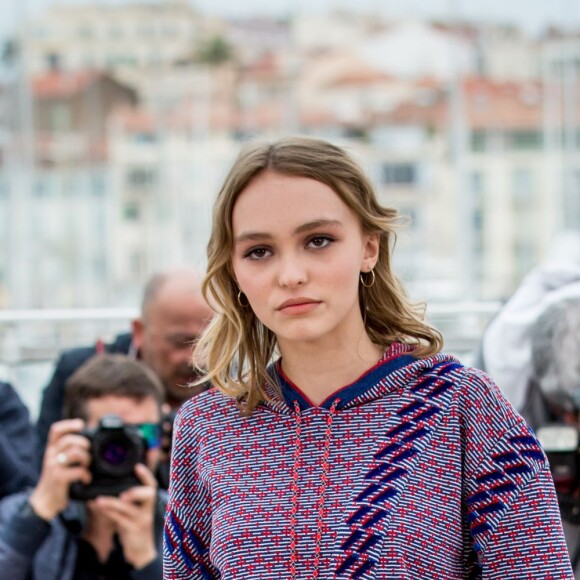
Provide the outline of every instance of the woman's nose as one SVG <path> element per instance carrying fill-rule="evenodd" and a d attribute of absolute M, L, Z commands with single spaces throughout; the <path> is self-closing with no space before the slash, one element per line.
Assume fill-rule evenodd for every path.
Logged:
<path fill-rule="evenodd" d="M 278 277 L 279 284 L 284 287 L 292 288 L 304 284 L 307 280 L 307 275 L 305 267 L 296 256 L 290 256 L 280 260 L 280 267 Z"/>

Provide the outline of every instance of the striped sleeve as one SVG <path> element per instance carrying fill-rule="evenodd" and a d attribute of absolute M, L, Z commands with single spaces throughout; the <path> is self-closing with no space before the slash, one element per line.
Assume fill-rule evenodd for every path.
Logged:
<path fill-rule="evenodd" d="M 551 579 L 574 579 L 563 535 L 558 507 L 554 497 L 552 480 L 548 470 L 541 470 L 521 491 L 499 523 L 486 547 L 482 560 L 482 578 L 491 580 L 513 578 L 524 580 Z"/>
<path fill-rule="evenodd" d="M 163 580 L 189 579 L 194 580 L 207 580 L 220 577 L 217 571 L 211 564 L 209 552 L 211 539 L 211 499 L 209 491 L 200 480 L 198 469 L 198 460 L 200 441 L 199 427 L 195 415 L 195 407 L 186 403 L 181 409 L 176 419 L 171 464 L 169 499 L 166 514 L 164 534 L 164 565 Z"/>
<path fill-rule="evenodd" d="M 524 579 L 574 579 L 563 533 L 556 495 L 547 459 L 533 432 L 511 406 L 491 379 L 483 373 L 466 370 L 466 379 L 463 384 L 462 394 L 464 457 L 464 500 L 467 526 L 471 543 L 470 556 L 476 577 L 487 580 Z"/>

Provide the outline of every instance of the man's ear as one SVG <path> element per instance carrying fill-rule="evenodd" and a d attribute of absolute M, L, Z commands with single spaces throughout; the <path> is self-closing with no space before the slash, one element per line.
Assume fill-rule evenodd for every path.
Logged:
<path fill-rule="evenodd" d="M 139 350 L 142 348 L 144 340 L 145 326 L 143 321 L 140 317 L 132 321 L 132 341 L 136 349 Z"/>

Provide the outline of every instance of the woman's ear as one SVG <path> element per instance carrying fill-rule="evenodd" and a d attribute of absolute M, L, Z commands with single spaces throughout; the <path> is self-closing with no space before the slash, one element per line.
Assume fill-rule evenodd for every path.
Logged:
<path fill-rule="evenodd" d="M 373 269 L 378 261 L 380 246 L 380 238 L 378 233 L 365 235 L 365 242 L 363 260 L 363 266 L 360 271 L 369 271 Z"/>

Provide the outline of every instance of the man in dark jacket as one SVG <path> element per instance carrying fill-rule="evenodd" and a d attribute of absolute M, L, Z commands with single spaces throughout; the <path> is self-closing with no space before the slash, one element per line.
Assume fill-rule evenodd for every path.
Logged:
<path fill-rule="evenodd" d="M 106 578 L 121 580 L 162 580 L 161 558 L 162 528 L 166 499 L 165 491 L 158 491 L 153 471 L 159 456 L 161 406 L 164 396 L 162 385 L 153 372 L 142 363 L 123 355 L 101 355 L 92 358 L 73 374 L 66 385 L 64 419 L 51 425 L 40 478 L 34 489 L 4 498 L 0 504 L 0 576 L 16 580 L 80 580 Z M 85 428 L 94 429 L 103 426 L 99 436 L 93 433 L 93 442 L 81 431 Z"/>
<path fill-rule="evenodd" d="M 27 408 L 11 385 L 0 381 L 0 498 L 32 486 L 36 481 L 36 463 L 34 459 L 35 447 L 35 432 L 29 418 L 29 413 Z"/>
<path fill-rule="evenodd" d="M 50 426 L 62 417 L 64 384 L 74 371 L 99 350 L 110 353 L 122 353 L 142 359 L 155 373 L 164 385 L 166 410 L 177 409 L 183 401 L 199 392 L 201 387 L 186 387 L 196 377 L 191 364 L 193 345 L 214 313 L 201 296 L 200 275 L 192 269 L 183 268 L 160 273 L 152 277 L 145 287 L 140 317 L 133 321 L 131 333 L 119 335 L 113 343 L 99 348 L 95 346 L 72 349 L 62 354 L 57 363 L 52 379 L 44 391 L 37 426 L 40 450 L 44 451 Z"/>

